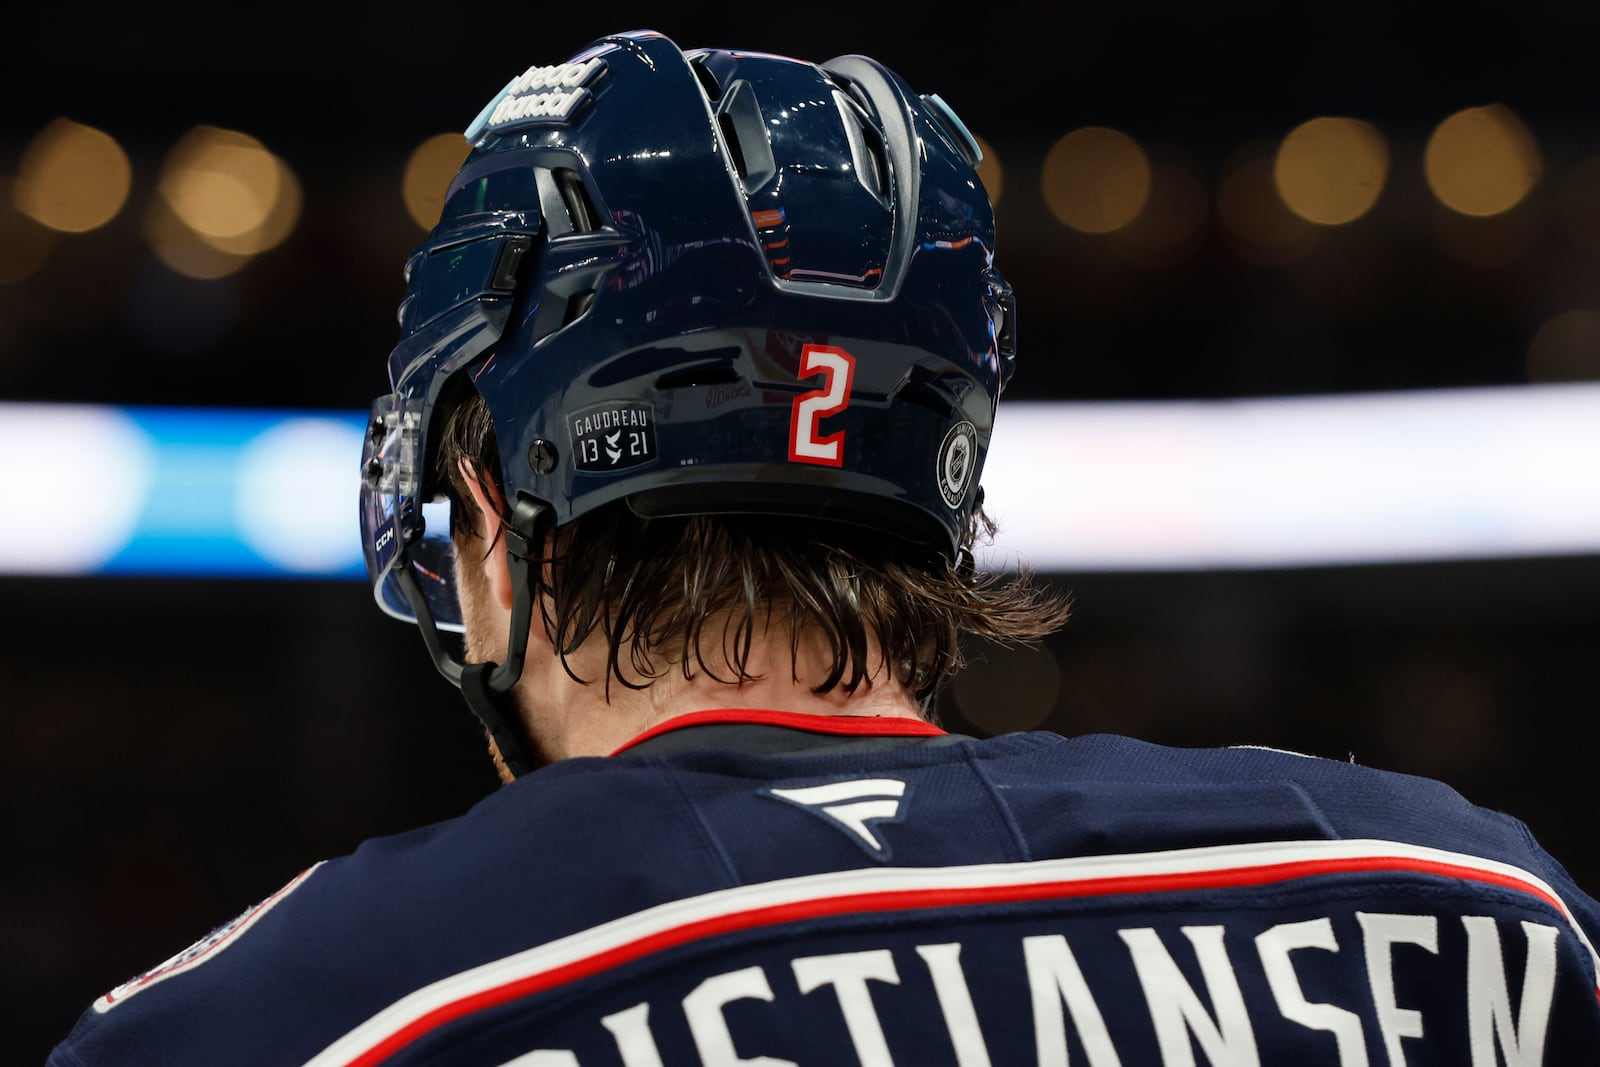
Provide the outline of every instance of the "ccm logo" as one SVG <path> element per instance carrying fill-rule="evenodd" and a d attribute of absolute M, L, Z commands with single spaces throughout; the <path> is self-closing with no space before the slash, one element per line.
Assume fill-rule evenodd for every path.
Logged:
<path fill-rule="evenodd" d="M 822 386 L 797 396 L 792 405 L 788 457 L 791 461 L 838 467 L 843 464 L 844 431 L 822 436 L 818 425 L 822 418 L 844 411 L 848 407 L 856 360 L 841 348 L 807 343 L 802 349 L 798 378 L 823 375 Z"/>

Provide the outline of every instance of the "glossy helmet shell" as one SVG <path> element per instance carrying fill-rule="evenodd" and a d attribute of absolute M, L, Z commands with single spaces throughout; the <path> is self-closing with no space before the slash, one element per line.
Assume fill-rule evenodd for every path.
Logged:
<path fill-rule="evenodd" d="M 508 500 L 523 494 L 545 505 L 558 525 L 619 499 L 644 515 L 756 512 L 827 518 L 869 526 L 952 556 L 966 537 L 999 394 L 1012 369 L 1015 310 L 1010 290 L 994 268 L 994 213 L 977 173 L 978 145 L 948 107 L 869 58 L 849 55 L 820 64 L 758 52 L 680 48 L 659 33 L 642 31 L 602 38 L 563 65 L 529 68 L 494 99 L 466 132 L 473 148 L 449 187 L 440 222 L 408 261 L 401 341 L 390 358 L 390 410 L 406 409 L 415 432 L 412 489 L 424 502 L 441 491 L 424 459 L 432 450 L 434 403 L 451 377 L 466 374 L 493 413 Z M 420 512 L 401 498 L 402 516 Z"/>

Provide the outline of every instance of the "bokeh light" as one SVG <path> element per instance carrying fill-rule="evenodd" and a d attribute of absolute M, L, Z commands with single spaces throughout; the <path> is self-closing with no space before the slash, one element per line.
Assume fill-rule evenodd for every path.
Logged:
<path fill-rule="evenodd" d="M 977 168 L 978 175 L 986 190 L 993 205 L 998 205 L 1001 198 L 1004 178 L 1003 167 L 992 146 L 982 138 L 974 136 L 980 148 L 983 157 Z"/>
<path fill-rule="evenodd" d="M 7 285 L 23 280 L 36 272 L 46 259 L 54 242 L 53 232 L 13 207 L 13 185 L 10 180 L 0 175 L 0 285 Z"/>
<path fill-rule="evenodd" d="M 413 150 L 404 169 L 402 191 L 408 213 L 418 226 L 429 231 L 440 219 L 448 185 L 468 153 L 470 145 L 461 133 L 442 133 L 430 137 Z"/>
<path fill-rule="evenodd" d="M 1133 138 L 1115 129 L 1090 125 L 1073 131 L 1059 139 L 1046 154 L 1041 173 L 1041 186 L 1046 204 L 1058 220 L 1077 230 L 1097 234 L 1111 233 L 1131 223 L 1142 212 L 1150 193 L 1152 177 L 1148 155 Z"/>
<path fill-rule="evenodd" d="M 1132 222 L 1111 234 L 1111 247 L 1125 258 L 1145 267 L 1161 268 L 1174 266 L 1195 253 L 1203 242 L 1210 213 L 1210 192 L 1204 174 L 1191 159 L 1164 149 L 1151 149 L 1151 187 L 1144 208 Z"/>
<path fill-rule="evenodd" d="M 1224 235 L 1234 252 L 1248 261 L 1265 266 L 1281 266 L 1300 258 L 1310 251 L 1317 241 L 1317 227 L 1290 211 L 1278 192 L 1274 176 L 1275 146 L 1256 143 L 1244 146 L 1225 164 L 1216 194 L 1216 212 Z"/>
<path fill-rule="evenodd" d="M 293 231 L 300 218 L 303 201 L 301 185 L 293 170 L 278 156 L 272 155 L 271 160 L 277 172 L 277 194 L 272 200 L 270 208 L 259 224 L 239 234 L 229 235 L 198 233 L 197 236 L 216 249 L 238 256 L 253 256 L 277 247 L 285 241 Z"/>
<path fill-rule="evenodd" d="M 228 242 L 247 239 L 247 235 L 262 231 L 273 214 L 284 191 L 284 166 L 255 138 L 238 131 L 203 125 L 192 128 L 169 152 L 156 189 L 174 216 L 203 240 Z"/>
<path fill-rule="evenodd" d="M 269 427 L 242 447 L 235 474 L 234 510 L 243 541 L 268 562 L 287 571 L 317 574 L 361 564 L 361 544 L 342 517 L 348 492 L 348 469 L 361 455 L 364 435 L 359 427 L 335 418 L 308 416 L 291 418 Z"/>
<path fill-rule="evenodd" d="M 291 168 L 253 136 L 234 130 L 201 124 L 188 131 L 168 153 L 144 222 L 144 232 L 158 258 L 172 270 L 194 279 L 215 279 L 237 272 L 256 255 L 282 244 L 298 223 L 302 207 L 301 184 Z"/>
<path fill-rule="evenodd" d="M 51 229 L 72 233 L 88 232 L 106 224 L 122 210 L 131 189 L 132 170 L 127 154 L 111 136 L 100 130 L 62 117 L 53 121 L 29 144 L 21 159 L 14 193 L 16 209 Z"/>
<path fill-rule="evenodd" d="M 1528 378 L 1535 382 L 1564 382 L 1600 379 L 1600 310 L 1578 309 L 1560 313 L 1547 320 L 1534 335 L 1526 354 Z"/>
<path fill-rule="evenodd" d="M 24 573 L 91 570 L 106 564 L 131 538 L 146 504 L 155 469 L 155 442 L 128 414 L 84 405 L 19 405 L 9 407 L 0 423 L 0 453 L 15 459 L 6 466 L 7 493 L 26 503 L 35 520 L 0 522 L 0 555 L 10 567 Z M 83 491 L 83 472 L 93 470 L 101 481 L 92 492 Z"/>
<path fill-rule="evenodd" d="M 1424 154 L 1424 169 L 1429 186 L 1436 197 L 1450 209 L 1469 216 L 1492 216 L 1509 210 L 1522 201 L 1540 177 L 1542 165 L 1536 141 L 1517 115 L 1501 104 L 1462 109 L 1443 120 L 1429 137 Z"/>
<path fill-rule="evenodd" d="M 251 261 L 251 256 L 229 252 L 204 239 L 175 214 L 165 201 L 158 197 L 153 199 L 145 215 L 143 228 L 146 239 L 157 258 L 172 271 L 193 279 L 208 280 L 224 277 L 236 273 Z"/>
<path fill-rule="evenodd" d="M 1318 117 L 1298 125 L 1284 138 L 1275 155 L 1273 174 L 1275 187 L 1284 204 L 1299 217 L 1321 225 L 1343 225 L 1362 217 L 1374 206 L 1385 184 L 1390 154 L 1381 131 L 1363 120 L 1339 117 Z"/>

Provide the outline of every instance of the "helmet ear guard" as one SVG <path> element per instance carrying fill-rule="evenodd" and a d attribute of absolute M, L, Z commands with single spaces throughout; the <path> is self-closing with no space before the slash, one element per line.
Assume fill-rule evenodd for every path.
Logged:
<path fill-rule="evenodd" d="M 640 31 L 603 38 L 561 65 L 530 68 L 511 80 L 466 130 L 474 147 L 448 188 L 439 224 L 408 261 L 400 340 L 389 359 L 390 393 L 376 401 L 363 461 L 362 524 L 374 593 L 385 612 L 419 623 L 436 664 L 490 723 L 518 675 L 532 604 L 514 610 L 513 655 L 505 665 L 462 665 L 441 634 L 462 629 L 442 487 L 433 470 L 440 400 L 448 381 L 468 381 L 489 407 L 500 452 L 500 479 L 523 568 L 549 531 L 614 502 L 644 516 L 756 513 L 839 521 L 899 538 L 911 551 L 956 558 L 967 545 L 997 398 L 1015 368 L 1015 296 L 993 265 L 994 214 L 977 175 L 978 143 L 941 98 L 919 95 L 875 59 L 850 54 L 819 64 L 757 52 L 680 48 L 659 33 Z"/>

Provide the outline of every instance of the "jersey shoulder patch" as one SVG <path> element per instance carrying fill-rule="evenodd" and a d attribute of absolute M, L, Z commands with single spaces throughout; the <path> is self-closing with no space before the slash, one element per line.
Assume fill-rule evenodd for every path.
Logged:
<path fill-rule="evenodd" d="M 217 927 L 184 950 L 104 994 L 93 1003 L 93 1010 L 103 1014 L 138 993 L 164 980 L 193 969 L 214 958 L 237 939 L 294 890 L 304 883 L 319 866 L 320 862 L 303 871 L 279 890 L 233 919 Z"/>

